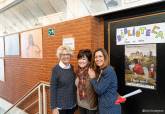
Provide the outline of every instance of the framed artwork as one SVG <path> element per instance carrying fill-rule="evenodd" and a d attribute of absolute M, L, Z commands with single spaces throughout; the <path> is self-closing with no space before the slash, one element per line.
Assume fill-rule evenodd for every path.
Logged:
<path fill-rule="evenodd" d="M 128 86 L 140 87 L 150 89 L 156 89 L 156 54 L 156 44 L 145 44 L 141 45 L 126 45 L 125 48 L 125 84 Z"/>
<path fill-rule="evenodd" d="M 5 36 L 5 55 L 19 55 L 19 34 L 13 34 L 11 35 Z"/>
<path fill-rule="evenodd" d="M 21 33 L 21 57 L 24 58 L 42 58 L 42 29 L 36 29 L 34 30 L 33 30 Z"/>
<path fill-rule="evenodd" d="M 0 59 L 0 81 L 5 81 L 4 74 L 4 59 Z"/>
<path fill-rule="evenodd" d="M 4 57 L 4 41 L 3 37 L 0 37 L 0 57 Z"/>

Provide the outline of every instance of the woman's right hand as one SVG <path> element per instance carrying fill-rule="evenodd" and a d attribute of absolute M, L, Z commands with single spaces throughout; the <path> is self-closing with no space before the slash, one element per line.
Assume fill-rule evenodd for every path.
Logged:
<path fill-rule="evenodd" d="M 56 108 L 52 110 L 52 114 L 59 114 L 59 110 Z"/>
<path fill-rule="evenodd" d="M 96 76 L 95 71 L 91 68 L 89 68 L 88 72 L 89 76 L 91 79 L 96 78 Z"/>

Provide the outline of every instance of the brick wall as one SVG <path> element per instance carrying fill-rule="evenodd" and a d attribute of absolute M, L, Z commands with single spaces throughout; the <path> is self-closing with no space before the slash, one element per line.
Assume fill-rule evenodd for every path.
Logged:
<path fill-rule="evenodd" d="M 43 58 L 41 59 L 28 59 L 22 58 L 18 56 L 5 57 L 5 77 L 6 81 L 4 82 L 0 82 L 0 97 L 4 98 L 10 102 L 14 103 L 38 82 L 42 80 L 45 81 L 49 81 L 51 73 L 51 69 L 58 61 L 55 55 L 55 51 L 62 43 L 62 38 L 66 36 L 71 36 L 75 38 L 75 51 L 71 61 L 71 62 L 76 68 L 76 56 L 79 50 L 84 48 L 88 48 L 94 50 L 99 47 L 103 47 L 104 43 L 104 27 L 103 20 L 94 17 L 89 16 L 77 19 L 56 24 L 45 27 L 43 27 Z M 55 29 L 56 33 L 54 37 L 49 37 L 47 33 L 47 29 L 51 27 Z"/>

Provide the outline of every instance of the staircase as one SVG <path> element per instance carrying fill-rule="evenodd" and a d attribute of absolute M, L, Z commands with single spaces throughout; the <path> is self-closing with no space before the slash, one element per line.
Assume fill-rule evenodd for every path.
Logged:
<path fill-rule="evenodd" d="M 48 96 L 50 84 L 47 82 L 41 81 L 38 83 L 22 97 L 12 106 L 6 111 L 3 113 L 2 114 L 48 114 L 47 105 L 48 105 L 47 100 L 48 102 Z M 1 108 L 0 110 L 1 111 Z M 0 113 L 1 114 L 1 112 Z"/>

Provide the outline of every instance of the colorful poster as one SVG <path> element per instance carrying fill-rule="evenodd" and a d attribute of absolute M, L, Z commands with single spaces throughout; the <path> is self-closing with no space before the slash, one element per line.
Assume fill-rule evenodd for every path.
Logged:
<path fill-rule="evenodd" d="M 156 44 L 147 44 L 143 45 L 126 45 L 125 48 L 125 84 L 128 86 L 132 86 L 145 88 L 152 89 L 156 89 Z"/>
<path fill-rule="evenodd" d="M 0 37 L 0 57 L 4 57 L 4 41 L 3 37 Z"/>
<path fill-rule="evenodd" d="M 11 35 L 5 36 L 5 55 L 19 55 L 19 34 L 13 34 Z"/>
<path fill-rule="evenodd" d="M 161 22 L 163 23 L 157 23 L 145 25 L 137 26 L 127 27 L 121 28 L 117 28 L 116 33 L 116 41 L 117 45 L 133 44 L 137 44 L 152 43 L 165 43 L 165 22 Z"/>
<path fill-rule="evenodd" d="M 21 57 L 24 58 L 42 58 L 42 29 L 36 29 L 34 30 L 33 30 L 21 33 Z"/>

